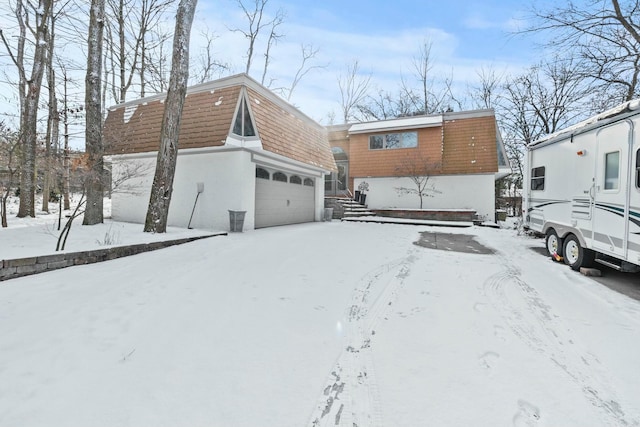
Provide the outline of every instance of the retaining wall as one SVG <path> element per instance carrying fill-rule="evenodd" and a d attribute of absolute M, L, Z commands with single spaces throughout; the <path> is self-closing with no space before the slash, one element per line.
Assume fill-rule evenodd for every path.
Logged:
<path fill-rule="evenodd" d="M 423 220 L 454 221 L 466 221 L 470 222 L 474 220 L 476 214 L 476 210 L 454 210 L 450 209 L 446 210 L 430 209 L 420 210 L 410 209 L 412 210 L 392 209 L 370 209 L 379 216 L 385 217 L 400 218 Z"/>
<path fill-rule="evenodd" d="M 215 234 L 171 240 L 100 249 L 88 251 L 63 253 L 15 259 L 4 260 L 0 261 L 0 281 L 8 280 L 15 278 L 68 267 L 76 265 L 82 265 L 95 263 L 124 257 L 186 243 L 206 238 L 224 235 L 228 233 L 218 233 Z"/>

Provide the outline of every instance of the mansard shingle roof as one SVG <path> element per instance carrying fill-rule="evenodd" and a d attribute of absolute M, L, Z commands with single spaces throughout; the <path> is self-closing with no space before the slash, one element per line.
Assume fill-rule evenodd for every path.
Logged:
<path fill-rule="evenodd" d="M 311 165 L 329 170 L 335 170 L 335 164 L 324 128 L 292 106 L 246 75 L 242 74 L 188 88 L 183 111 L 179 143 L 179 149 L 223 146 L 231 130 L 235 111 L 244 88 L 263 149 Z M 104 127 L 105 141 L 107 154 L 126 154 L 158 151 L 165 93 L 115 106 L 110 109 Z"/>

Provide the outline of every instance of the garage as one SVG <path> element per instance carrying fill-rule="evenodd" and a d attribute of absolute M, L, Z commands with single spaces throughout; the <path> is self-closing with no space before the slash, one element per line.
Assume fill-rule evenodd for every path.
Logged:
<path fill-rule="evenodd" d="M 255 228 L 310 222 L 315 221 L 315 191 L 314 182 L 312 178 L 297 174 L 257 167 L 256 172 L 255 203 Z"/>

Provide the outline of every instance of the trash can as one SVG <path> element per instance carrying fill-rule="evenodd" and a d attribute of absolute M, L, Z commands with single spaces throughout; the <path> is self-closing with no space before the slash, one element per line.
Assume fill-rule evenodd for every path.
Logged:
<path fill-rule="evenodd" d="M 499 209 L 497 210 L 496 211 L 496 222 L 501 221 L 506 221 L 507 217 L 507 213 L 506 210 L 503 210 Z"/>
<path fill-rule="evenodd" d="M 331 221 L 333 216 L 333 208 L 324 208 L 324 212 L 323 221 Z"/>
<path fill-rule="evenodd" d="M 229 210 L 230 228 L 230 232 L 243 232 L 243 227 L 246 211 L 241 211 Z"/>

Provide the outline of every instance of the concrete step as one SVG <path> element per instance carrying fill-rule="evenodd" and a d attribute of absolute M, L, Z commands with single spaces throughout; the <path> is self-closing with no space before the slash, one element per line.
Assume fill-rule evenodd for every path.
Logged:
<path fill-rule="evenodd" d="M 345 211 L 343 215 L 343 217 L 349 217 L 368 216 L 375 216 L 375 212 L 374 214 L 373 212 L 366 210 L 362 211 Z"/>

